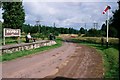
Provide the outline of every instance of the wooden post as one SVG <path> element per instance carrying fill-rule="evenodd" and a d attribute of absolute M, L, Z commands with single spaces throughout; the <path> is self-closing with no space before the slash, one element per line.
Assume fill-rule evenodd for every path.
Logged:
<path fill-rule="evenodd" d="M 20 43 L 20 42 L 21 30 L 19 30 L 18 42 L 19 45 Z"/>
<path fill-rule="evenodd" d="M 20 44 L 20 36 L 18 36 L 18 44 Z"/>
<path fill-rule="evenodd" d="M 5 45 L 5 37 L 3 37 L 3 45 Z"/>
<path fill-rule="evenodd" d="M 3 45 L 5 45 L 5 29 L 4 27 L 3 34 Z"/>

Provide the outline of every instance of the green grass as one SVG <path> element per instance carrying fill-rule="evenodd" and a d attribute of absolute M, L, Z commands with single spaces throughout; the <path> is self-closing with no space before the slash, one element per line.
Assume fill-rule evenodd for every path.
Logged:
<path fill-rule="evenodd" d="M 57 44 L 50 46 L 46 46 L 34 49 L 21 51 L 16 52 L 7 54 L 2 54 L 4 55 L 0 56 L 1 59 L 0 59 L 3 63 L 3 61 L 7 61 L 18 58 L 19 57 L 27 56 L 28 55 L 32 54 L 36 54 L 43 51 L 48 50 L 62 46 L 62 42 L 61 39 L 58 39 L 56 40 Z"/>
<path fill-rule="evenodd" d="M 103 46 L 100 44 L 96 44 L 85 42 L 80 41 L 76 39 L 73 39 L 73 42 L 80 43 L 80 44 L 89 46 L 97 49 L 98 53 L 100 53 L 103 57 L 103 61 L 104 65 L 105 73 L 104 77 L 107 78 L 119 78 L 119 55 L 118 46 L 116 45 L 109 45 L 109 46 L 107 49 L 105 45 Z"/>
<path fill-rule="evenodd" d="M 84 42 L 95 43 L 101 43 L 101 38 L 103 37 L 78 37 L 75 39 L 77 39 L 83 42 L 84 40 Z M 109 44 L 118 44 L 119 43 L 119 39 L 117 38 L 115 38 L 109 37 Z M 104 43 L 106 43 L 106 37 L 104 37 Z"/>

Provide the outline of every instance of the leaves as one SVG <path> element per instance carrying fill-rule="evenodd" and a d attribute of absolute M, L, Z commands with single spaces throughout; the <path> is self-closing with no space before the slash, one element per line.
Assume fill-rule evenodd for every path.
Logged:
<path fill-rule="evenodd" d="M 21 29 L 22 26 L 25 21 L 25 14 L 22 4 L 22 2 L 5 2 L 1 3 L 3 4 L 2 8 L 4 12 L 3 13 L 3 17 L 4 21 L 3 26 L 5 28 L 10 28 Z"/>

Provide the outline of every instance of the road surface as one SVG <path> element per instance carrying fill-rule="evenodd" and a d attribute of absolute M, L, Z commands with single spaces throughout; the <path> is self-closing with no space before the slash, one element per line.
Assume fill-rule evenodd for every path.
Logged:
<path fill-rule="evenodd" d="M 104 71 L 103 69 L 102 56 L 94 49 L 87 46 L 75 44 L 76 43 L 64 42 L 63 46 L 58 48 L 47 51 L 33 55 L 31 55 L 24 57 L 9 61 L 3 63 L 2 68 L 2 77 L 5 78 L 43 78 L 48 77 L 46 78 L 51 78 L 59 76 L 70 78 L 102 78 L 103 76 Z"/>

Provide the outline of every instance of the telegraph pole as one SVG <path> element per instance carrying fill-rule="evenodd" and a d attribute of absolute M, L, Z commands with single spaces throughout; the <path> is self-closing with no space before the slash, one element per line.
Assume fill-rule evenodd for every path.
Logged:
<path fill-rule="evenodd" d="M 38 28 L 38 32 L 40 32 L 40 25 L 39 27 L 40 23 L 40 20 L 36 20 L 36 25 Z"/>
<path fill-rule="evenodd" d="M 55 27 L 55 23 L 54 21 L 53 27 Z"/>
<path fill-rule="evenodd" d="M 86 22 L 85 25 L 85 35 L 86 33 L 86 29 L 87 31 L 86 26 Z"/>
<path fill-rule="evenodd" d="M 94 29 L 97 29 L 98 27 L 98 23 L 93 23 Z"/>
<path fill-rule="evenodd" d="M 85 24 L 85 30 L 86 28 L 86 22 Z"/>

